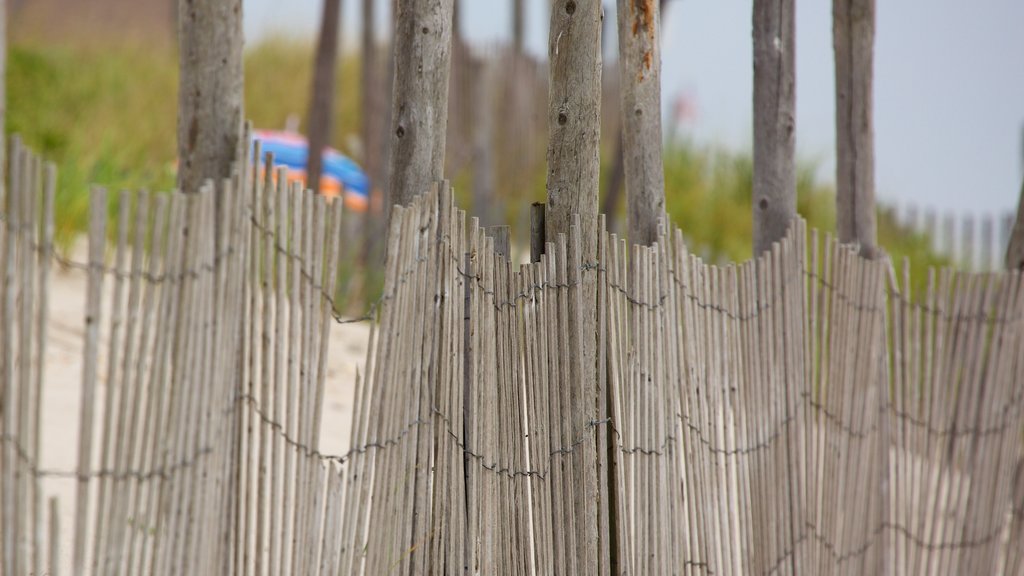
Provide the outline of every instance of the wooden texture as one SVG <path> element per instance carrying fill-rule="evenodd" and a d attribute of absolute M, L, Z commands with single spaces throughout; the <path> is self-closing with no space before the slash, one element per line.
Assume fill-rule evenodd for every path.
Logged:
<path fill-rule="evenodd" d="M 243 151 L 242 131 L 243 117 L 243 52 L 242 0 L 207 2 L 200 0 L 178 0 L 179 87 L 178 92 L 178 189 L 195 194 L 206 179 L 217 180 L 229 176 L 232 166 L 240 162 Z"/>
<path fill-rule="evenodd" d="M 322 172 L 323 158 L 322 151 L 330 144 L 334 117 L 333 105 L 334 101 L 336 68 L 342 26 L 341 19 L 343 4 L 342 0 L 324 0 L 320 30 L 317 41 L 315 56 L 307 126 L 308 140 L 308 156 L 306 170 L 306 187 L 316 192 L 320 191 L 319 183 Z"/>
<path fill-rule="evenodd" d="M 8 36 L 8 13 L 7 0 L 0 0 L 0 133 L 6 134 L 6 115 L 7 101 L 6 78 L 8 45 L 9 41 Z M 0 168 L 0 183 L 5 182 L 3 168 Z M 0 154 L 4 154 L 6 151 L 5 147 L 0 146 Z"/>
<path fill-rule="evenodd" d="M 75 533 L 72 568 L 75 573 L 85 573 L 87 560 L 86 541 L 89 506 L 89 475 L 92 470 L 93 421 L 95 413 L 96 376 L 99 351 L 99 329 L 103 283 L 104 252 L 106 241 L 106 191 L 97 188 L 91 195 L 89 241 L 89 281 L 84 324 L 86 329 L 82 381 L 82 391 L 78 459 L 78 480 L 76 494 Z"/>
<path fill-rule="evenodd" d="M 384 110 L 390 103 L 382 93 L 380 60 L 376 32 L 376 0 L 361 0 L 361 22 L 360 51 L 361 63 L 360 74 L 361 134 L 363 153 L 363 162 L 371 179 L 376 187 L 381 188 L 386 168 L 382 163 L 383 143 L 388 140 L 385 135 L 387 124 L 381 122 L 384 116 Z"/>
<path fill-rule="evenodd" d="M 524 46 L 524 34 L 525 14 L 524 5 L 526 0 L 511 0 L 512 4 L 512 31 L 513 47 L 517 53 L 522 53 Z"/>
<path fill-rule="evenodd" d="M 566 490 L 562 492 L 560 505 L 568 519 L 563 552 L 575 571 L 590 574 L 606 574 L 608 566 L 599 550 L 598 477 L 593 466 L 596 455 L 596 433 L 585 423 L 599 420 L 596 395 L 597 361 L 596 274 L 594 270 L 582 270 L 579 264 L 596 262 L 597 253 L 597 228 L 600 164 L 599 160 L 601 77 L 601 3 L 594 0 L 559 0 L 552 2 L 549 35 L 548 167 L 545 224 L 546 242 L 560 251 L 556 254 L 546 251 L 549 262 L 558 261 L 558 271 L 549 270 L 555 282 L 572 284 L 572 291 L 562 290 L 559 296 L 559 316 L 567 319 L 560 324 L 562 345 L 575 347 L 575 354 L 563 349 L 565 362 L 573 360 L 576 365 L 562 366 L 551 384 L 564 395 L 561 405 L 567 426 L 560 440 L 563 445 L 574 444 L 576 435 L 580 435 L 580 448 L 564 459 L 563 469 Z M 577 315 L 578 322 L 568 322 L 568 314 Z"/>
<path fill-rule="evenodd" d="M 773 243 L 781 240 L 796 217 L 795 117 L 796 113 L 795 58 L 795 19 L 794 0 L 763 0 L 753 4 L 753 63 L 754 67 L 753 96 L 753 254 L 758 256 L 771 248 Z"/>
<path fill-rule="evenodd" d="M 1005 255 L 1005 266 L 1007 270 L 1019 270 L 1024 269 L 1024 185 L 1022 185 L 1016 216 L 1013 222 Z"/>
<path fill-rule="evenodd" d="M 648 246 L 658 238 L 660 221 L 665 210 L 664 169 L 662 158 L 661 91 L 660 79 L 661 59 L 660 35 L 661 19 L 659 2 L 651 0 L 618 0 L 618 15 L 619 63 L 621 78 L 622 153 L 624 157 L 625 186 L 627 191 L 628 237 L 630 242 Z"/>
<path fill-rule="evenodd" d="M 452 41 L 453 0 L 412 0 L 397 3 L 394 49 L 394 84 L 392 93 L 389 170 L 390 204 L 407 205 L 415 197 L 426 193 L 430 186 L 443 177 L 445 147 L 448 118 L 448 96 Z"/>
<path fill-rule="evenodd" d="M 902 207 L 896 214 L 896 223 L 907 231 L 924 236 L 927 240 L 929 249 L 939 256 L 946 258 L 950 265 L 967 272 L 988 272 L 1007 269 L 1005 258 L 1009 250 L 1015 215 L 1009 211 L 995 214 L 949 213 L 940 216 L 943 224 L 939 227 L 940 215 L 933 210 L 921 208 L 913 204 Z M 980 232 L 974 237 L 973 231 Z"/>
<path fill-rule="evenodd" d="M 840 242 L 858 245 L 865 256 L 872 257 L 877 253 L 877 220 L 875 203 L 873 90 L 875 19 L 875 0 L 833 0 L 833 39 L 835 70 L 836 118 L 836 213 L 838 238 Z"/>
<path fill-rule="evenodd" d="M 496 72 L 494 61 L 487 59 L 475 59 L 472 64 L 474 91 L 471 105 L 473 114 L 472 127 L 473 135 L 472 139 L 473 207 L 475 213 L 485 225 L 493 225 L 500 220 L 500 203 L 496 193 L 494 147 L 494 116 L 493 103 L 495 95 L 495 87 L 494 76 Z"/>
<path fill-rule="evenodd" d="M 544 252 L 545 240 L 545 220 L 546 208 L 544 203 L 536 202 L 531 204 L 530 215 L 530 262 L 535 263 L 540 262 L 542 256 Z"/>
<path fill-rule="evenodd" d="M 601 60 L 600 48 L 601 26 L 601 5 L 596 0 L 556 0 L 551 7 L 549 50 L 550 70 L 548 121 L 549 125 L 546 228 L 548 242 L 556 239 L 558 234 L 568 234 L 573 214 L 579 215 L 584 232 L 583 251 L 587 258 L 596 256 L 596 227 L 599 185 L 599 160 Z"/>
<path fill-rule="evenodd" d="M 441 182 L 394 213 L 388 237 L 385 291 L 372 314 L 367 361 L 357 376 L 350 449 L 338 455 L 321 452 L 320 430 L 341 239 L 341 204 L 314 197 L 249 163 L 233 178 L 194 194 L 123 194 L 108 235 L 106 193 L 92 193 L 90 260 L 80 262 L 52 252 L 53 173 L 16 143 L 0 223 L 3 386 L 3 543 L 0 558 L 5 573 L 144 574 L 522 574 L 972 574 L 1019 573 L 1024 566 L 1021 465 L 1024 287 L 1019 273 L 931 270 L 923 294 L 911 294 L 909 264 L 869 258 L 795 220 L 788 235 L 753 262 L 712 266 L 687 250 L 681 229 L 665 230 L 651 247 L 632 245 L 601 227 L 594 261 L 584 260 L 581 219 L 548 241 L 537 262 L 515 266 L 508 258 L 507 228 L 487 230 L 456 207 L 450 185 Z M 52 468 L 40 455 L 40 437 L 53 432 L 36 416 L 52 377 L 39 358 L 46 343 L 49 269 L 55 262 L 88 280 L 79 467 Z M 587 275 L 596 289 L 595 374 L 587 382 Z M 68 482 L 87 497 L 51 504 L 47 520 L 38 503 L 49 482 Z M 74 524 L 61 532 L 60 506 L 77 508 Z M 214 213 L 215 194 L 227 209 Z"/>

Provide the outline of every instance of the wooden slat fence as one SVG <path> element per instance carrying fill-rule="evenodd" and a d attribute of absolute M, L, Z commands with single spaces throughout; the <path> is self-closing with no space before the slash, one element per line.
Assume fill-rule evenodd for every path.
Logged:
<path fill-rule="evenodd" d="M 994 214 L 966 214 L 940 213 L 931 208 L 924 208 L 914 205 L 908 205 L 899 210 L 898 217 L 899 224 L 911 232 L 925 236 L 932 251 L 949 260 L 952 266 L 965 271 L 980 272 L 998 271 L 1004 268 L 1004 261 L 1015 215 L 1012 211 Z"/>
<path fill-rule="evenodd" d="M 0 223 L 2 286 L 2 570 L 4 574 L 1024 574 L 1024 291 L 1019 274 L 932 271 L 923 300 L 909 297 L 909 266 L 868 260 L 797 222 L 788 238 L 756 261 L 719 268 L 689 253 L 677 228 L 651 248 L 631 247 L 613 234 L 600 233 L 596 262 L 583 260 L 579 225 L 548 243 L 539 263 L 513 265 L 506 245 L 456 207 L 445 183 L 394 213 L 388 240 L 385 293 L 372 309 L 369 351 L 355 391 L 350 450 L 333 456 L 319 450 L 329 326 L 342 320 L 332 306 L 342 225 L 341 207 L 284 186 L 285 180 L 246 165 L 237 177 L 191 195 L 122 195 L 113 245 L 108 244 L 106 193 L 93 191 L 88 262 L 70 261 L 53 251 L 53 171 L 14 141 Z M 50 271 L 55 262 L 88 275 L 78 467 L 58 470 L 41 467 Z M 598 286 L 597 380 L 588 382 L 580 320 L 588 281 Z M 59 479 L 76 483 L 75 499 L 43 506 L 41 484 Z M 74 525 L 58 526 L 61 506 L 75 507 Z"/>

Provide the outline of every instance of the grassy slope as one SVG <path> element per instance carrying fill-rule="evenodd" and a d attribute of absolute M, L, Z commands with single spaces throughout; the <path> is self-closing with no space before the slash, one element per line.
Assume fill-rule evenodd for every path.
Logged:
<path fill-rule="evenodd" d="M 58 240 L 65 246 L 85 227 L 88 203 L 85 192 L 94 182 L 112 190 L 137 189 L 167 190 L 174 185 L 175 123 L 177 62 L 174 53 L 128 47 L 83 49 L 13 45 L 8 66 L 8 132 L 21 134 L 26 142 L 60 166 L 57 226 Z M 685 231 L 689 244 L 698 253 L 716 262 L 750 258 L 750 198 L 752 167 L 750 156 L 682 143 L 671 146 L 665 155 L 668 208 L 672 219 Z M 304 116 L 308 100 L 312 52 L 310 46 L 274 40 L 249 50 L 246 59 L 246 115 L 262 128 L 282 128 L 290 115 Z M 333 145 L 345 150 L 349 135 L 358 133 L 358 59 L 349 58 L 340 63 Z M 881 242 L 897 260 L 907 255 L 913 260 L 915 277 L 922 280 L 927 266 L 943 263 L 928 252 L 926 239 L 901 231 L 884 208 L 879 223 Z M 815 181 L 812 168 L 803 167 L 799 179 L 800 212 L 814 226 L 827 230 L 834 229 L 833 190 Z M 464 198 L 471 181 L 464 173 L 454 179 Z M 526 190 L 521 198 L 508 198 L 511 207 L 528 201 L 534 194 Z M 535 178 L 542 188 L 543 172 Z"/>

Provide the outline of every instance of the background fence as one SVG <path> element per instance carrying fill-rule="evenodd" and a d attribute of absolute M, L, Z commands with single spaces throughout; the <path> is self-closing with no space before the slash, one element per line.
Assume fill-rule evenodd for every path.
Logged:
<path fill-rule="evenodd" d="M 981 272 L 996 271 L 1004 268 L 1005 257 L 1015 216 L 1013 211 L 994 215 L 956 214 L 948 213 L 940 214 L 933 210 L 909 204 L 899 211 L 899 221 L 905 229 L 928 238 L 932 251 L 948 259 L 953 266 L 968 271 Z"/>
<path fill-rule="evenodd" d="M 388 238 L 385 293 L 371 310 L 372 340 L 355 396 L 350 450 L 333 456 L 320 450 L 325 371 L 333 309 L 342 210 L 246 166 L 238 177 L 192 195 L 141 195 L 120 203 L 115 245 L 108 249 L 105 192 L 93 191 L 88 261 L 65 261 L 52 251 L 53 172 L 14 142 L 0 226 L 2 265 L 2 565 L 4 574 L 442 574 L 1024 574 L 1024 330 L 1024 295 L 1019 274 L 935 271 L 921 300 L 908 296 L 908 268 L 862 258 L 798 222 L 788 238 L 758 260 L 736 266 L 712 267 L 688 252 L 676 228 L 652 248 L 630 247 L 614 235 L 600 233 L 596 261 L 583 256 L 580 228 L 552 240 L 538 263 L 512 265 L 507 244 L 465 216 L 444 184 L 395 213 Z M 56 261 L 88 275 L 78 466 L 73 471 L 41 467 L 44 399 L 50 271 Z M 56 477 L 76 483 L 75 501 L 43 504 L 41 483 Z M 581 334 L 580 316 L 597 310 L 599 333 Z M 60 527 L 57 506 L 75 506 L 75 524 Z M 70 548 L 70 564 L 58 560 Z"/>

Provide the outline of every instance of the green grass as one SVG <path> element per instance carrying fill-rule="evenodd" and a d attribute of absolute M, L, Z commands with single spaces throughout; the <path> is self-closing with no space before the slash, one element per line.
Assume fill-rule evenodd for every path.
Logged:
<path fill-rule="evenodd" d="M 111 211 L 116 210 L 116 191 L 146 189 L 165 192 L 175 186 L 177 82 L 177 57 L 173 52 L 128 46 L 95 48 L 15 45 L 10 48 L 7 84 L 8 96 L 7 133 L 20 135 L 26 144 L 59 166 L 59 176 L 56 203 L 56 235 L 58 244 L 65 249 L 87 225 L 89 186 L 100 185 L 111 190 Z M 246 115 L 260 128 L 283 128 L 290 114 L 304 115 L 308 102 L 311 51 L 300 45 L 274 41 L 249 51 L 246 57 Z M 357 119 L 357 87 L 348 82 L 338 83 L 334 145 L 343 149 L 344 135 L 355 130 Z M 350 59 L 338 66 L 342 78 L 357 78 L 358 62 Z"/>
<path fill-rule="evenodd" d="M 59 245 L 66 248 L 87 225 L 87 189 L 95 183 L 111 190 L 111 210 L 115 210 L 117 191 L 144 189 L 159 191 L 173 188 L 176 133 L 177 59 L 175 52 L 129 46 L 84 48 L 15 45 L 9 50 L 7 132 L 21 134 L 27 144 L 59 165 L 56 232 Z M 752 160 L 748 154 L 678 142 L 665 151 L 665 170 L 668 211 L 673 221 L 681 227 L 692 250 L 712 262 L 737 261 L 750 258 Z M 299 116 L 302 129 L 309 98 L 312 46 L 276 39 L 251 48 L 246 55 L 245 115 L 259 128 L 282 129 L 290 115 Z M 927 266 L 945 264 L 930 252 L 926 239 L 899 228 L 891 213 L 883 207 L 879 215 L 879 241 L 896 261 L 909 256 L 916 285 L 925 280 Z M 346 151 L 349 136 L 359 131 L 359 60 L 350 56 L 339 63 L 332 145 Z M 814 178 L 814 165 L 801 165 L 799 172 L 798 199 L 800 212 L 811 225 L 826 230 L 834 229 L 834 191 Z M 543 167 L 524 181 L 534 183 L 523 190 L 500 189 L 507 217 L 521 220 L 523 206 L 542 195 L 544 176 Z M 461 204 L 469 200 L 472 178 L 466 170 L 452 176 Z"/>

